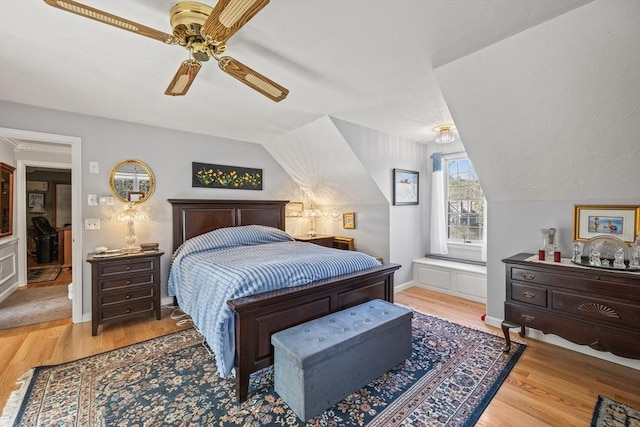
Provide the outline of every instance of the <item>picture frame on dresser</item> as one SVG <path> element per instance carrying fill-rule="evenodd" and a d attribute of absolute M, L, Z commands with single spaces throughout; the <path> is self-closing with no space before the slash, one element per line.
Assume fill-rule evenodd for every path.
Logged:
<path fill-rule="evenodd" d="M 640 235 L 640 205 L 575 205 L 573 219 L 573 241 L 585 242 L 591 238 L 601 236 L 613 236 L 618 238 L 628 244 L 632 243 L 637 235 Z"/>

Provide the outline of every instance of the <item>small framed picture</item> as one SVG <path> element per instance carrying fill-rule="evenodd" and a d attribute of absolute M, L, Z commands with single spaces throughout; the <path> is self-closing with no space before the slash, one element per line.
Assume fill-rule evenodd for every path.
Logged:
<path fill-rule="evenodd" d="M 302 216 L 303 208 L 303 203 L 301 202 L 291 202 L 286 204 L 285 209 L 285 217 L 289 217 L 291 218 L 296 217 L 300 217 Z"/>
<path fill-rule="evenodd" d="M 393 169 L 393 205 L 419 205 L 419 172 L 400 169 Z"/>
<path fill-rule="evenodd" d="M 128 191 L 127 194 L 127 200 L 133 202 L 137 202 L 143 199 L 146 193 L 142 192 L 132 191 Z"/>
<path fill-rule="evenodd" d="M 41 208 L 44 207 L 44 199 L 45 195 L 42 193 L 28 193 L 28 207 L 31 208 L 35 208 L 38 204 Z"/>
<path fill-rule="evenodd" d="M 622 240 L 626 243 L 632 243 L 636 235 L 640 234 L 640 206 L 634 205 L 574 205 L 573 240 L 584 242 L 594 237 L 606 235 L 616 237 Z"/>
<path fill-rule="evenodd" d="M 353 212 L 346 212 L 344 213 L 343 214 L 343 228 L 346 229 L 355 229 L 355 213 Z"/>

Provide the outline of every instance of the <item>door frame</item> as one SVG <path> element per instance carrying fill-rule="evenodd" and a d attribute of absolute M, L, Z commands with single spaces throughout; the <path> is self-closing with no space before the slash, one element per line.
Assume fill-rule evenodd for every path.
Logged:
<path fill-rule="evenodd" d="M 17 160 L 16 181 L 16 211 L 13 216 L 18 220 L 17 228 L 18 242 L 18 283 L 26 285 L 27 260 L 26 211 L 26 166 L 38 166 L 67 169 L 71 168 L 72 200 L 72 315 L 73 324 L 83 322 L 83 286 L 82 279 L 83 275 L 82 250 L 82 154 L 81 146 L 83 140 L 79 137 L 0 127 L 0 137 L 44 143 L 59 144 L 71 146 L 71 165 L 67 164 L 25 160 Z"/>

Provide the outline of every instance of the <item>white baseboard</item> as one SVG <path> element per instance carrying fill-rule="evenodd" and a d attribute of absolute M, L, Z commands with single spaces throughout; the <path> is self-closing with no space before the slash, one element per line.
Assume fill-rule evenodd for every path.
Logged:
<path fill-rule="evenodd" d="M 403 291 L 410 288 L 411 287 L 416 286 L 413 281 L 411 281 L 401 284 L 395 284 L 394 287 L 394 293 L 402 292 Z"/>
<path fill-rule="evenodd" d="M 0 294 L 0 302 L 4 301 L 7 298 L 18 288 L 18 284 L 16 281 L 15 283 L 11 285 L 4 291 Z"/>

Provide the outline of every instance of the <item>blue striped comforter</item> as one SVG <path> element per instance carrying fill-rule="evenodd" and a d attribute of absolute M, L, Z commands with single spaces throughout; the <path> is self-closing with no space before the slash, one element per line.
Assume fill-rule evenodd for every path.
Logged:
<path fill-rule="evenodd" d="M 205 337 L 216 356 L 217 370 L 225 378 L 233 369 L 235 349 L 235 328 L 233 311 L 225 304 L 228 300 L 282 288 L 300 285 L 326 278 L 379 266 L 379 262 L 370 256 L 357 252 L 332 249 L 308 243 L 297 242 L 281 230 L 262 226 L 245 226 L 219 229 L 196 237 L 186 242 L 174 253 L 170 270 L 168 291 L 170 296 L 175 296 L 182 310 L 191 316 L 195 325 Z"/>

